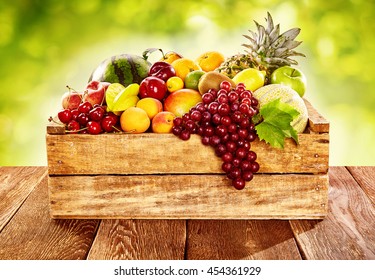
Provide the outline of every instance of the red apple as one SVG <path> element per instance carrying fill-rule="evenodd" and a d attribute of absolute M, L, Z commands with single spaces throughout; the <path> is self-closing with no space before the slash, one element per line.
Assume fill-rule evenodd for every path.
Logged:
<path fill-rule="evenodd" d="M 110 83 L 105 82 L 105 83 L 97 81 L 91 81 L 91 82 L 87 84 L 84 97 L 84 101 L 88 101 L 89 102 L 93 105 L 98 104 L 103 104 L 105 95 L 106 88 L 108 88 L 109 84 Z"/>
<path fill-rule="evenodd" d="M 164 104 L 164 110 L 167 111 L 172 112 L 176 117 L 180 117 L 186 113 L 193 107 L 198 103 L 202 101 L 202 98 L 199 92 L 195 90 L 189 89 L 181 89 L 172 93 L 165 99 Z"/>
<path fill-rule="evenodd" d="M 176 116 L 172 113 L 167 111 L 164 111 L 157 113 L 152 120 L 152 131 L 155 133 L 171 133 L 173 125 L 173 121 L 175 117 Z"/>
<path fill-rule="evenodd" d="M 166 82 L 170 77 L 176 76 L 176 72 L 174 68 L 168 63 L 163 61 L 159 61 L 159 62 L 154 63 L 151 67 L 148 75 L 151 76 L 159 78 Z"/>
<path fill-rule="evenodd" d="M 82 101 L 83 95 L 84 94 L 77 92 L 73 91 L 69 91 L 64 93 L 61 99 L 62 105 L 63 108 L 72 110 L 78 108 L 78 107 Z"/>
<path fill-rule="evenodd" d="M 167 92 L 167 87 L 165 82 L 161 79 L 156 77 L 150 76 L 151 77 L 146 77 L 140 84 L 139 91 L 139 95 L 141 99 L 148 97 L 151 97 L 160 100 L 162 100 L 165 96 Z"/>

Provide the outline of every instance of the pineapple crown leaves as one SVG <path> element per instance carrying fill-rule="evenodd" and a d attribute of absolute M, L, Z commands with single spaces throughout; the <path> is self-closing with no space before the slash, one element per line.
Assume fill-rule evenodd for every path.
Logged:
<path fill-rule="evenodd" d="M 266 28 L 254 20 L 258 32 L 249 31 L 250 35 L 242 35 L 251 42 L 250 43 L 241 45 L 247 48 L 246 52 L 259 64 L 268 64 L 267 68 L 278 67 L 282 65 L 286 65 L 297 64 L 297 61 L 290 58 L 292 56 L 300 56 L 305 57 L 305 55 L 294 50 L 293 49 L 300 45 L 303 41 L 293 41 L 297 37 L 301 30 L 300 28 L 293 28 L 281 34 L 280 33 L 280 24 L 274 25 L 272 17 L 268 11 L 265 20 L 267 24 Z"/>

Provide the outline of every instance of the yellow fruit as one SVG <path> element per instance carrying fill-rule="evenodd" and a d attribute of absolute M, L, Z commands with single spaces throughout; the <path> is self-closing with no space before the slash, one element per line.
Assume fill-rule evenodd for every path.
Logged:
<path fill-rule="evenodd" d="M 174 61 L 183 57 L 175 52 L 171 51 L 167 53 L 160 59 L 160 61 L 164 61 L 171 64 Z"/>
<path fill-rule="evenodd" d="M 243 70 L 237 74 L 235 76 L 232 80 L 237 84 L 242 83 L 244 84 L 247 90 L 255 91 L 256 90 L 264 85 L 265 79 L 265 71 L 260 71 L 256 69 L 252 68 L 248 68 Z"/>
<path fill-rule="evenodd" d="M 219 52 L 215 51 L 209 51 L 202 54 L 198 57 L 196 61 L 199 66 L 200 66 L 202 70 L 206 72 L 215 70 L 217 68 L 225 61 L 225 59 L 224 55 Z"/>
<path fill-rule="evenodd" d="M 147 97 L 142 99 L 137 102 L 136 107 L 143 109 L 147 114 L 150 120 L 152 120 L 155 115 L 163 110 L 163 106 L 160 100 L 151 97 Z"/>
<path fill-rule="evenodd" d="M 303 100 L 296 91 L 289 87 L 284 85 L 278 84 L 272 84 L 261 87 L 257 90 L 253 92 L 253 96 L 258 100 L 260 107 L 276 99 L 280 98 L 281 102 L 287 103 L 301 114 L 292 122 L 291 121 L 291 126 L 295 129 L 297 133 L 301 133 L 305 130 L 308 120 L 308 112 L 305 104 Z"/>
<path fill-rule="evenodd" d="M 120 124 L 123 131 L 130 133 L 142 133 L 146 131 L 149 127 L 150 125 L 150 120 L 147 114 L 143 109 L 135 107 L 130 107 L 121 114 L 120 120 Z"/>
<path fill-rule="evenodd" d="M 186 58 L 181 58 L 172 62 L 172 67 L 174 68 L 176 72 L 176 76 L 180 77 L 183 81 L 184 81 L 187 74 L 193 71 L 197 70 L 201 70 L 199 66 L 195 62 L 190 59 Z"/>
<path fill-rule="evenodd" d="M 182 79 L 179 77 L 176 76 L 169 78 L 166 83 L 168 91 L 172 93 L 173 92 L 177 90 L 182 89 L 184 87 L 184 83 Z"/>

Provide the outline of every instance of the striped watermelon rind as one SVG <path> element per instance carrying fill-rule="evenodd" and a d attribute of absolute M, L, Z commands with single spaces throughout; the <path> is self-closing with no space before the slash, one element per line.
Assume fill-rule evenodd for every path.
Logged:
<path fill-rule="evenodd" d="M 151 63 L 140 56 L 129 54 L 123 54 L 119 55 L 113 56 L 101 62 L 98 67 L 94 70 L 89 79 L 89 82 L 93 80 L 103 82 L 116 83 L 120 83 L 126 87 L 131 84 L 135 83 L 140 84 L 142 80 L 148 76 L 148 73 L 151 66 Z"/>

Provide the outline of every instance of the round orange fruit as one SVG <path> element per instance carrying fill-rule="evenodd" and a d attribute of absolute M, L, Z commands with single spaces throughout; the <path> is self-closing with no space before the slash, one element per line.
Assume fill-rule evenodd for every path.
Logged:
<path fill-rule="evenodd" d="M 175 52 L 171 51 L 167 53 L 160 59 L 160 61 L 164 61 L 171 64 L 174 61 L 183 57 L 179 54 Z"/>
<path fill-rule="evenodd" d="M 151 97 L 148 97 L 141 99 L 137 102 L 136 107 L 143 109 L 147 114 L 150 120 L 152 120 L 155 115 L 163 110 L 163 106 L 161 101 L 157 99 Z"/>
<path fill-rule="evenodd" d="M 196 63 L 200 66 L 202 70 L 206 72 L 215 70 L 217 68 L 225 61 L 225 59 L 224 55 L 217 51 L 207 51 L 199 56 L 196 60 Z"/>
<path fill-rule="evenodd" d="M 146 131 L 149 127 L 151 122 L 148 116 L 146 111 L 140 108 L 136 107 L 130 107 L 121 114 L 120 120 L 120 124 L 123 131 L 130 133 L 142 133 Z"/>
<path fill-rule="evenodd" d="M 176 73 L 176 76 L 180 77 L 183 81 L 184 81 L 187 74 L 193 71 L 197 70 L 201 70 L 201 69 L 198 64 L 196 64 L 193 60 L 186 58 L 181 58 L 172 62 L 171 66 L 175 69 Z"/>

